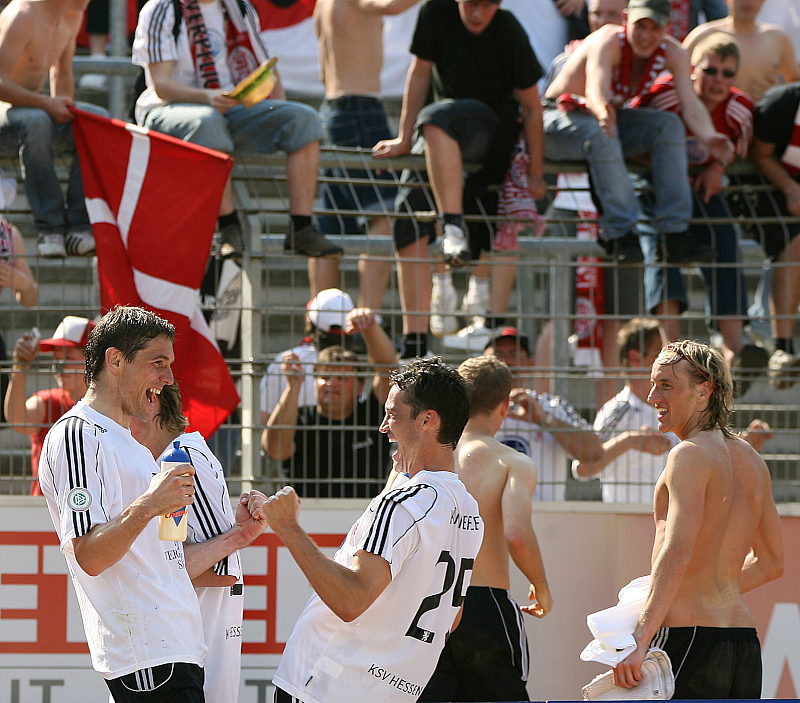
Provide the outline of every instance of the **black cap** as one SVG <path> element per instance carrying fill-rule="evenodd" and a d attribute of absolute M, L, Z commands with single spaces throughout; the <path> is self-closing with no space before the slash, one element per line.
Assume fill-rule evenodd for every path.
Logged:
<path fill-rule="evenodd" d="M 507 327 L 503 327 L 495 331 L 490 340 L 485 346 L 484 350 L 493 345 L 497 340 L 505 338 L 513 339 L 527 354 L 530 354 L 530 350 L 529 341 L 527 335 L 520 333 L 515 327 L 509 326 Z"/>

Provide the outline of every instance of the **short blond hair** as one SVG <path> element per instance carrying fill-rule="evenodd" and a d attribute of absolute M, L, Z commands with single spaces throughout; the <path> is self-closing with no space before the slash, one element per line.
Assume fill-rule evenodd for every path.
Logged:
<path fill-rule="evenodd" d="M 739 45 L 735 38 L 728 33 L 719 31 L 720 32 L 714 32 L 701 39 L 694 47 L 691 54 L 691 64 L 695 66 L 706 57 L 710 55 L 716 55 L 721 61 L 731 56 L 735 59 L 737 71 L 741 62 L 741 53 Z"/>
<path fill-rule="evenodd" d="M 470 394 L 469 413 L 470 417 L 487 414 L 493 411 L 508 398 L 512 387 L 512 375 L 507 365 L 499 359 L 493 356 L 480 356 L 467 359 L 459 366 L 458 371 L 468 384 Z"/>

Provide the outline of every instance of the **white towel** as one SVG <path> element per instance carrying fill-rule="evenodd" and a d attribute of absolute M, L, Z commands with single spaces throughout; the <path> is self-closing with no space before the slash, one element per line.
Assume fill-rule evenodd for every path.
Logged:
<path fill-rule="evenodd" d="M 579 655 L 583 661 L 594 661 L 614 667 L 637 648 L 633 633 L 649 590 L 650 576 L 646 575 L 635 579 L 621 589 L 618 595 L 619 600 L 618 605 L 587 615 L 587 624 L 594 638 Z"/>

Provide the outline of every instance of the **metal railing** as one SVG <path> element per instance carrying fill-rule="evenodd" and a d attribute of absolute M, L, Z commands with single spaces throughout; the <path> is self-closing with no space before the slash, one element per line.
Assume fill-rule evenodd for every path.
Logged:
<path fill-rule="evenodd" d="M 244 257 L 241 297 L 234 301 L 220 299 L 208 301 L 211 313 L 235 312 L 240 317 L 240 334 L 229 360 L 243 400 L 238 411 L 210 441 L 228 472 L 232 492 L 249 485 L 270 489 L 285 479 L 287 467 L 266 459 L 260 447 L 265 420 L 259 399 L 259 386 L 268 366 L 280 351 L 294 346 L 304 335 L 305 305 L 309 299 L 307 260 L 282 253 L 287 217 L 284 159 L 279 155 L 238 154 L 234 171 L 235 195 L 249 241 Z M 566 398 L 591 422 L 602 383 L 617 387 L 625 371 L 614 364 L 601 370 L 574 365 L 570 341 L 576 322 L 584 316 L 573 311 L 574 275 L 578 257 L 599 257 L 602 251 L 595 243 L 562 236 L 520 236 L 520 250 L 514 254 L 518 279 L 506 319 L 530 337 L 532 343 L 548 328 L 549 346 L 540 345 L 539 352 L 550 357 L 548 363 L 523 369 L 532 383 Z M 52 263 L 29 254 L 32 266 L 48 292 L 38 308 L 27 313 L 2 299 L 0 307 L 5 320 L 6 342 L 10 352 L 17 334 L 36 323 L 46 337 L 63 314 L 96 314 L 99 305 L 90 262 L 81 259 Z M 795 445 L 800 408 L 791 392 L 769 392 L 765 382 L 759 382 L 741 400 L 737 426 L 743 428 L 756 414 L 771 423 L 777 438 L 764 451 L 773 474 L 779 500 L 800 500 L 800 447 Z M 364 170 L 368 175 L 355 185 L 374 186 L 377 169 L 390 174 L 393 183 L 400 186 L 403 171 L 416 170 L 420 179 L 415 188 L 427 189 L 421 157 L 410 157 L 389 162 L 375 160 L 364 150 L 323 150 L 321 167 Z M 356 297 L 359 256 L 363 251 L 381 260 L 395 260 L 391 238 L 352 233 L 331 236 L 346 249 L 340 264 L 340 285 Z M 25 437 L 0 428 L 0 493 L 26 493 L 30 475 Z M 685 336 L 709 339 L 699 276 L 685 268 L 689 289 L 690 309 L 679 318 Z M 749 297 L 754 296 L 764 260 L 759 245 L 750 240 L 741 240 Z M 771 187 L 755 177 L 751 165 L 735 168 L 727 193 L 744 196 L 758 191 L 771 192 Z M 394 274 L 379 311 L 394 340 L 400 337 L 398 285 Z M 740 227 L 779 223 L 790 232 L 800 221 L 783 219 L 777 211 L 767 218 L 752 211 L 726 220 Z M 378 214 L 398 220 L 414 220 L 415 213 L 389 209 L 376 213 L 358 205 L 354 210 L 327 212 L 320 207 L 315 214 L 364 217 Z M 597 498 L 597 486 L 577 486 L 563 469 L 568 498 Z M 26 200 L 19 195 L 8 215 L 30 233 Z M 40 366 L 29 391 L 52 386 L 49 362 Z M 431 339 L 432 349 L 456 364 L 467 354 L 446 348 L 439 340 Z M 581 164 L 547 164 L 548 174 L 581 170 Z M 322 175 L 320 183 L 353 184 L 347 176 Z M 468 272 L 457 271 L 452 278 L 460 293 L 466 288 Z M 629 316 L 611 312 L 593 317 L 596 322 L 624 320 Z M 573 225 L 578 217 L 551 218 L 550 227 Z M 362 363 L 356 371 L 367 380 L 373 373 Z M 595 266 L 613 273 L 617 268 L 600 260 Z M 494 220 L 480 214 L 468 218 L 475 222 Z M 489 261 L 489 269 L 500 264 Z"/>

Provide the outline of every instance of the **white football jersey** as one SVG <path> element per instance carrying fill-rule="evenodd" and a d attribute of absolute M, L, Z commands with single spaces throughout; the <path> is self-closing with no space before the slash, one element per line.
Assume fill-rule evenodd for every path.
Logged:
<path fill-rule="evenodd" d="M 506 416 L 494 438 L 508 446 L 532 458 L 537 467 L 538 474 L 537 486 L 532 500 L 561 501 L 565 500 L 567 475 L 570 465 L 571 457 L 552 434 L 538 424 Z M 589 423 L 568 403 L 559 397 L 548 394 L 536 394 L 537 399 L 545 413 L 571 425 L 577 430 L 591 430 Z"/>
<path fill-rule="evenodd" d="M 195 589 L 199 602 L 207 650 L 205 671 L 204 690 L 206 703 L 235 703 L 239 694 L 243 607 L 243 591 L 242 570 L 239 552 L 235 551 L 213 566 L 214 573 L 237 577 L 237 583 L 230 587 L 200 587 Z M 234 526 L 235 519 L 222 467 L 199 432 L 183 434 L 176 440 L 188 454 L 195 469 L 195 498 L 188 514 L 188 543 L 200 543 L 225 532 Z"/>
<path fill-rule="evenodd" d="M 105 678 L 116 678 L 138 670 L 172 662 L 183 662 L 203 665 L 205 650 L 198 602 L 185 566 L 182 542 L 159 541 L 157 517 L 148 523 L 122 558 L 97 576 L 89 576 L 78 564 L 73 552 L 72 539 L 87 534 L 92 527 L 112 520 L 148 489 L 152 477 L 159 469 L 149 451 L 132 437 L 129 430 L 90 408 L 82 401 L 56 422 L 45 437 L 39 468 L 41 486 L 75 587 L 94 668 Z"/>
<path fill-rule="evenodd" d="M 604 502 L 631 503 L 645 503 L 652 504 L 655 484 L 666 464 L 667 454 L 657 455 L 636 450 L 629 450 L 616 458 L 605 467 L 599 475 L 602 487 L 602 497 Z M 626 386 L 615 396 L 604 404 L 595 418 L 594 427 L 604 442 L 616 434 L 630 430 L 638 430 L 645 426 L 655 430 L 658 426 L 656 409 L 640 399 Z M 678 436 L 668 432 L 672 447 L 679 442 Z"/>
<path fill-rule="evenodd" d="M 385 703 L 410 703 L 417 700 L 433 672 L 446 638 L 470 581 L 473 563 L 482 542 L 483 526 L 476 503 L 455 473 L 443 471 L 421 471 L 408 481 L 376 497 L 352 528 L 334 558 L 338 563 L 350 567 L 354 555 L 361 550 L 382 556 L 391 566 L 392 581 L 366 611 L 350 623 L 340 620 L 315 593 L 301 615 L 288 642 L 272 683 L 306 703 L 352 703 L 354 697 Z"/>

